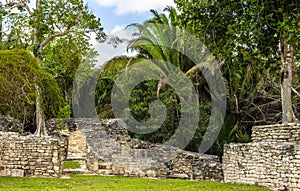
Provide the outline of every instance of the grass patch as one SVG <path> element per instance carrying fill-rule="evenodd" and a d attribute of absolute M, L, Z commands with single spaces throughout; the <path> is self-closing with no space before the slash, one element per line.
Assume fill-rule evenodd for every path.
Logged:
<path fill-rule="evenodd" d="M 66 169 L 76 169 L 81 167 L 80 163 L 77 161 L 64 161 L 63 164 L 63 168 Z"/>
<path fill-rule="evenodd" d="M 200 190 L 211 191 L 270 191 L 269 189 L 253 186 L 241 185 L 227 184 L 215 182 L 200 181 L 176 180 L 167 179 L 161 180 L 154 179 L 136 178 L 113 177 L 95 176 L 73 175 L 72 174 L 71 179 L 37 178 L 27 178 L 5 177 L 0 177 L 0 191 L 37 191 L 35 190 L 43 191 L 51 190 L 52 191 L 75 191 L 79 190 L 86 191 L 93 190 L 104 191 L 199 191 Z"/>

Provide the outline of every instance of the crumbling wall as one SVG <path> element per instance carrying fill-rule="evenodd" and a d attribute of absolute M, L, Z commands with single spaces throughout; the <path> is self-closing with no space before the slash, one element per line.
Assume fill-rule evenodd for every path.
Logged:
<path fill-rule="evenodd" d="M 78 129 L 82 134 L 86 142 L 87 150 L 87 165 L 89 170 L 94 173 L 109 175 L 115 175 L 141 177 L 175 178 L 203 180 L 212 180 L 219 181 L 223 180 L 221 164 L 218 157 L 204 154 L 190 152 L 166 145 L 159 145 L 146 142 L 136 139 L 131 139 L 126 128 L 126 125 L 121 120 L 113 119 L 107 119 L 103 120 L 95 119 L 74 119 Z"/>
<path fill-rule="evenodd" d="M 255 126 L 252 129 L 252 138 L 253 142 L 273 142 L 277 143 L 284 142 L 294 143 L 296 144 L 300 143 L 300 124 L 286 124 L 288 125 L 280 124 L 275 124 L 275 125 Z"/>

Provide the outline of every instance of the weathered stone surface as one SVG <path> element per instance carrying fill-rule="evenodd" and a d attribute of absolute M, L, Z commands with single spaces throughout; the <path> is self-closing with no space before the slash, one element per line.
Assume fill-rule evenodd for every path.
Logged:
<path fill-rule="evenodd" d="M 80 131 L 73 131 L 68 134 L 69 136 L 68 153 L 68 158 L 71 159 L 81 158 L 86 157 L 86 155 L 87 151 L 85 138 Z"/>
<path fill-rule="evenodd" d="M 6 132 L 10 132 L 23 133 L 23 126 L 19 120 L 13 118 L 0 115 L 0 131 Z"/>
<path fill-rule="evenodd" d="M 286 125 L 284 124 L 269 125 L 261 126 L 254 126 L 252 129 L 252 138 L 253 142 L 283 142 L 300 143 L 300 124 L 292 123 Z"/>
<path fill-rule="evenodd" d="M 20 177 L 24 177 L 24 170 L 20 169 L 4 169 L 2 172 L 1 176 L 5 176 Z"/>
<path fill-rule="evenodd" d="M 63 139 L 57 139 L 49 137 L 25 136 L 4 136 L 3 133 L 0 137 L 0 159 L 2 167 L 1 176 L 27 176 L 50 177 L 57 177 L 61 176 L 62 170 L 62 162 L 66 157 L 66 153 L 67 147 L 65 144 L 67 141 Z"/>
<path fill-rule="evenodd" d="M 86 143 L 86 151 L 82 148 L 77 150 L 83 153 L 86 152 L 87 161 L 87 167 L 91 172 L 106 175 L 115 175 L 139 177 L 171 178 L 174 177 L 187 179 L 206 180 L 214 180 L 219 181 L 223 180 L 221 164 L 218 157 L 204 154 L 188 152 L 168 145 L 158 145 L 146 142 L 136 139 L 131 139 L 126 128 L 126 126 L 121 120 L 113 119 L 100 120 L 98 119 L 75 119 L 76 126 L 80 132 L 72 136 L 79 137 L 73 139 L 74 143 L 69 142 L 69 145 L 83 144 Z M 79 138 L 82 134 L 83 138 Z"/>
<path fill-rule="evenodd" d="M 48 134 L 52 135 L 55 132 L 72 132 L 76 130 L 76 126 L 73 118 L 67 118 L 65 119 L 51 119 L 46 123 L 46 127 Z"/>
<path fill-rule="evenodd" d="M 300 154 L 299 135 L 300 126 L 296 124 L 289 124 L 287 125 L 281 125 L 253 127 L 253 136 L 252 134 L 253 143 L 241 144 L 230 144 L 224 146 L 223 164 L 224 182 L 229 183 L 248 184 L 264 186 L 276 190 L 299 190 L 300 186 L 300 162 L 299 158 Z"/>
<path fill-rule="evenodd" d="M 0 174 L 5 175 L 56 177 L 60 176 L 62 171 L 62 160 L 77 160 L 81 163 L 84 170 L 88 169 L 92 172 L 107 175 L 115 175 L 141 177 L 182 178 L 186 179 L 209 180 L 223 180 L 221 164 L 218 157 L 185 151 L 166 145 L 159 145 L 153 144 L 136 139 L 131 139 L 128 134 L 126 126 L 122 121 L 114 119 L 109 120 L 87 119 L 52 119 L 47 124 L 47 129 L 48 133 L 53 138 L 47 137 L 21 136 L 16 133 L 8 132 L 10 133 L 0 132 L 0 161 L 3 166 Z"/>

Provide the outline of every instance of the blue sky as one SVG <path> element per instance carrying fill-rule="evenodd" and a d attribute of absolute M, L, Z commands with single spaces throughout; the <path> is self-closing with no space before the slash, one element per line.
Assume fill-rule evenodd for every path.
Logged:
<path fill-rule="evenodd" d="M 96 16 L 100 17 L 102 25 L 103 25 L 105 32 L 109 33 L 121 27 L 125 27 L 129 24 L 139 22 L 137 23 L 141 23 L 151 17 L 150 9 L 153 9 L 161 11 L 168 5 L 174 5 L 173 0 L 84 0 L 90 6 L 92 11 Z"/>
<path fill-rule="evenodd" d="M 151 15 L 150 9 L 154 9 L 162 12 L 164 8 L 168 5 L 174 5 L 173 0 L 84 0 L 91 8 L 92 13 L 101 19 L 102 25 L 106 34 L 111 35 L 117 36 L 123 39 L 128 39 L 128 40 L 132 38 L 131 31 L 124 28 L 128 25 L 134 23 L 142 23 L 146 20 L 151 18 L 152 14 Z M 118 47 L 114 49 L 111 45 L 104 43 L 99 43 L 94 40 L 90 41 L 94 46 L 94 48 L 98 51 L 99 55 L 97 59 L 97 64 L 98 66 L 102 65 L 113 57 L 121 55 L 133 55 L 136 53 L 127 53 L 127 46 L 126 42 L 118 45 Z"/>

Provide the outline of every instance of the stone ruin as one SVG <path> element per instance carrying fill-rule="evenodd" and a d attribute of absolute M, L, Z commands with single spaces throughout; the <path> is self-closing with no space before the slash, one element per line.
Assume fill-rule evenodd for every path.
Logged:
<path fill-rule="evenodd" d="M 222 167 L 218 157 L 209 155 L 185 151 L 171 146 L 154 144 L 135 139 L 130 138 L 126 126 L 121 120 L 113 119 L 76 119 L 74 120 L 66 119 L 51 120 L 48 124 L 48 129 L 57 129 L 69 135 L 69 144 L 67 160 L 76 160 L 82 163 L 82 169 L 90 173 L 106 175 L 114 175 L 134 177 L 169 178 L 175 178 L 199 180 L 208 180 L 223 181 Z"/>
<path fill-rule="evenodd" d="M 134 177 L 173 178 L 200 180 L 223 181 L 222 167 L 218 157 L 209 155 L 185 151 L 171 146 L 154 144 L 135 139 L 130 138 L 126 126 L 121 120 L 113 119 L 53 119 L 46 124 L 49 137 L 23 136 L 16 133 L 8 132 L 0 132 L 0 175 L 5 176 L 25 176 L 48 177 L 61 177 L 64 171 L 62 162 L 68 160 L 79 161 L 82 169 L 68 170 L 74 173 L 89 173 L 105 175 L 114 175 Z"/>
<path fill-rule="evenodd" d="M 68 137 L 60 133 L 53 133 L 51 137 L 50 136 L 42 137 L 38 137 L 33 135 L 29 135 L 25 136 L 23 130 L 23 124 L 16 119 L 9 117 L 4 116 L 0 116 L 0 176 L 17 176 L 21 177 L 25 176 L 36 177 L 61 177 L 63 170 L 63 161 L 67 158 L 68 144 Z"/>
<path fill-rule="evenodd" d="M 293 124 L 281 125 L 277 125 L 257 126 L 252 128 L 252 141 L 254 142 L 243 144 L 236 144 L 234 143 L 224 146 L 223 165 L 224 183 L 231 183 L 257 185 L 267 187 L 276 190 L 289 190 L 300 191 L 300 124 Z"/>
<path fill-rule="evenodd" d="M 62 173 L 63 168 L 62 163 L 66 158 L 67 144 L 67 137 L 61 136 L 59 140 L 51 137 L 23 136 L 21 136 L 17 133 L 9 132 L 0 132 L 0 176 L 17 176 L 24 177 L 22 176 L 41 177 L 60 177 Z"/>
<path fill-rule="evenodd" d="M 243 144 L 232 143 L 224 146 L 224 153 L 221 164 L 218 157 L 209 155 L 185 151 L 171 146 L 154 144 L 130 138 L 125 125 L 121 120 L 113 119 L 53 119 L 46 124 L 50 137 L 21 136 L 12 132 L 0 132 L 0 175 L 15 176 L 60 177 L 64 171 L 62 163 L 66 160 L 75 160 L 81 162 L 81 169 L 75 169 L 75 172 L 136 177 L 171 178 L 222 181 L 226 183 L 231 183 L 257 185 L 277 190 L 289 190 L 300 191 L 300 124 L 272 125 L 253 127 L 252 142 Z"/>
<path fill-rule="evenodd" d="M 0 131 L 3 132 L 14 132 L 22 134 L 23 132 L 23 126 L 20 121 L 11 117 L 3 116 L 0 114 Z"/>

